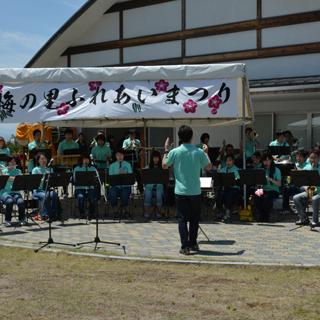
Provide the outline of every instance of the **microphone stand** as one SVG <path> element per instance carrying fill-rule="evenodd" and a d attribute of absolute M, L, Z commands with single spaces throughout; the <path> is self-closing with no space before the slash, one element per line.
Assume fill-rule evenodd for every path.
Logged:
<path fill-rule="evenodd" d="M 45 195 L 43 203 L 44 205 L 45 198 L 49 187 L 49 195 L 48 193 L 49 199 L 49 237 L 47 241 L 48 242 L 39 242 L 41 243 L 39 244 L 44 243 L 44 245 L 34 251 L 36 253 L 41 249 L 47 246 L 48 245 L 53 244 L 66 245 L 75 247 L 77 245 L 71 244 L 56 242 L 55 243 L 52 237 L 51 224 L 52 224 L 51 213 L 51 204 L 50 189 L 49 184 L 51 173 L 51 165 L 49 162 L 49 167 L 50 169 L 48 175 L 48 177 L 46 183 Z"/>
<path fill-rule="evenodd" d="M 98 200 L 96 197 L 96 213 L 95 211 L 96 219 L 96 235 L 93 241 L 89 241 L 80 243 L 77 243 L 78 247 L 80 245 L 92 243 L 95 243 L 95 247 L 94 250 L 97 250 L 97 247 L 98 243 L 102 243 L 115 245 L 120 246 L 120 243 L 109 242 L 105 241 L 101 241 L 98 234 Z M 101 188 L 101 182 L 97 168 L 94 166 L 96 174 L 96 176 L 99 182 Z M 106 202 L 107 204 L 107 199 L 104 192 L 105 203 Z M 92 157 L 92 155 L 89 156 Z M 92 158 L 91 159 L 92 161 Z"/>

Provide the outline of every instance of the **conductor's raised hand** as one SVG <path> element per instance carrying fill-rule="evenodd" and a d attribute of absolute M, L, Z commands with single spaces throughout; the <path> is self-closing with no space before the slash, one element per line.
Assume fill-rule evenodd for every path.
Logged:
<path fill-rule="evenodd" d="M 166 151 L 169 151 L 170 150 L 170 146 L 169 137 L 168 137 L 165 142 L 165 146 L 164 146 Z"/>

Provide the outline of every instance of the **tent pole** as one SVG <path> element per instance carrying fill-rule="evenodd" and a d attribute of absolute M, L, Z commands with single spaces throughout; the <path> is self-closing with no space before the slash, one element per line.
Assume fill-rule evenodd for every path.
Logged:
<path fill-rule="evenodd" d="M 243 144 L 243 169 L 246 169 L 246 154 L 245 135 L 245 121 L 246 117 L 245 98 L 245 78 L 242 78 L 242 94 L 243 112 L 243 140 L 242 138 Z M 244 203 L 244 208 L 242 209 L 246 210 L 247 206 L 246 199 L 246 185 L 243 185 Z"/>
<path fill-rule="evenodd" d="M 144 146 L 146 149 L 147 145 L 147 138 L 146 127 L 146 123 L 145 119 L 143 119 L 144 125 Z M 147 157 L 147 153 L 145 150 L 144 154 L 145 160 L 145 165 L 148 164 Z"/>

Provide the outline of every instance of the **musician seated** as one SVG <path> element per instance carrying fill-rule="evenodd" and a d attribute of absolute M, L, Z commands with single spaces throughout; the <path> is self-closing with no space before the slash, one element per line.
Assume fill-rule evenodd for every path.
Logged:
<path fill-rule="evenodd" d="M 263 192 L 261 196 L 256 195 L 254 201 L 254 205 L 256 209 L 260 216 L 258 222 L 269 222 L 269 213 L 271 206 L 271 199 L 279 197 L 279 188 L 281 185 L 281 173 L 280 169 L 276 168 L 274 163 L 273 158 L 271 153 L 264 153 L 261 158 L 264 167 L 266 167 L 266 174 L 267 184 L 262 186 Z"/>
<path fill-rule="evenodd" d="M 0 154 L 10 154 L 10 150 L 7 146 L 5 141 L 3 137 L 0 136 Z M 5 166 L 5 162 L 4 161 L 0 161 L 0 167 L 4 167 Z"/>
<path fill-rule="evenodd" d="M 0 198 L 2 202 L 6 205 L 5 214 L 5 226 L 10 228 L 11 224 L 13 206 L 15 203 L 18 207 L 19 217 L 19 224 L 23 226 L 27 225 L 26 224 L 25 217 L 25 203 L 21 195 L 20 191 L 12 191 L 12 186 L 16 176 L 21 175 L 21 170 L 15 168 L 16 162 L 12 153 L 5 156 L 5 167 L 0 167 L 0 175 L 5 176 L 9 176 L 5 188 L 0 191 Z"/>
<path fill-rule="evenodd" d="M 298 147 L 299 141 L 296 139 L 294 139 L 293 134 L 292 135 L 291 131 L 288 130 L 284 132 L 285 140 L 290 148 L 290 151 L 291 153 L 298 149 Z M 289 161 L 293 163 L 296 162 L 296 156 L 295 154 L 290 157 L 292 159 Z M 298 141 L 295 143 L 293 142 Z"/>
<path fill-rule="evenodd" d="M 234 155 L 234 159 L 242 158 L 243 156 L 243 147 L 242 149 L 243 144 L 241 140 L 240 143 L 240 150 L 239 154 L 235 155 L 234 154 L 234 148 L 232 144 L 227 144 L 226 146 L 226 142 L 227 141 L 223 140 L 223 146 L 220 151 L 220 155 L 221 167 L 224 168 L 227 166 L 225 160 L 225 153 L 228 154 L 232 154 Z"/>
<path fill-rule="evenodd" d="M 290 145 L 286 142 L 284 134 L 284 131 L 280 130 L 279 129 L 276 133 L 276 137 L 277 139 L 271 142 L 270 142 L 269 146 L 288 146 Z M 281 160 L 284 156 L 279 157 L 278 155 L 273 155 L 272 158 L 277 162 L 281 161 Z"/>
<path fill-rule="evenodd" d="M 304 203 L 312 196 L 311 201 L 312 206 L 313 210 L 312 223 L 311 222 L 312 227 L 319 226 L 319 221 L 318 217 L 319 213 L 320 197 L 320 186 L 316 186 L 317 190 L 315 191 L 313 196 L 308 193 L 310 193 L 309 186 L 303 186 L 304 191 L 294 196 L 293 200 L 297 210 L 300 220 L 296 221 L 296 225 L 308 225 L 308 221 L 307 216 L 305 212 Z M 309 157 L 312 170 L 316 170 L 320 173 L 320 168 L 319 161 L 320 151 L 317 149 L 312 149 L 309 154 Z"/>
<path fill-rule="evenodd" d="M 219 215 L 221 212 L 223 203 L 225 206 L 225 215 L 222 220 L 224 222 L 231 222 L 230 216 L 232 207 L 237 200 L 240 192 L 240 186 L 234 186 L 230 187 L 226 186 L 218 189 L 216 201 L 216 207 L 219 208 Z M 220 170 L 220 173 L 234 173 L 236 179 L 240 179 L 240 176 L 238 172 L 238 168 L 234 165 L 235 157 L 232 153 L 228 153 L 225 158 L 226 166 Z"/>
<path fill-rule="evenodd" d="M 49 223 L 49 219 L 54 220 L 60 220 L 62 216 L 62 210 L 61 203 L 58 197 L 58 194 L 53 190 L 50 191 L 50 198 L 48 189 L 46 193 L 46 185 L 44 185 L 45 175 L 53 172 L 53 168 L 47 168 L 46 166 L 48 161 L 46 156 L 43 152 L 39 152 L 36 156 L 36 160 L 38 165 L 32 170 L 32 174 L 40 174 L 43 176 L 40 183 L 39 188 L 33 191 L 33 196 L 38 197 L 43 205 L 42 214 L 42 219 L 48 221 Z M 50 215 L 49 208 L 49 197 L 50 199 L 51 214 Z"/>
<path fill-rule="evenodd" d="M 28 144 L 28 149 L 29 151 L 35 149 L 45 149 L 46 147 L 45 141 L 45 137 L 44 135 L 41 140 L 41 132 L 39 129 L 37 129 L 33 131 L 33 133 L 34 141 Z"/>
<path fill-rule="evenodd" d="M 156 203 L 158 211 L 157 212 L 157 218 L 161 217 L 162 203 L 162 197 L 164 193 L 163 186 L 163 184 L 147 184 L 144 191 L 145 197 L 144 203 L 145 211 L 145 217 L 149 218 L 150 216 L 149 212 L 148 212 L 150 205 L 152 196 L 156 198 Z M 162 168 L 162 164 L 161 155 L 159 151 L 154 150 L 151 154 L 149 166 L 148 164 L 145 168 L 145 169 L 152 168 Z"/>
<path fill-rule="evenodd" d="M 261 153 L 257 151 L 257 152 L 254 153 L 252 158 L 253 162 L 251 167 L 249 168 L 254 169 L 260 169 L 262 168 Z M 249 199 L 250 196 L 255 194 L 256 188 L 256 186 L 251 185 L 247 185 L 246 188 L 246 203 L 248 203 Z"/>
<path fill-rule="evenodd" d="M 110 187 L 109 193 L 109 197 L 111 204 L 112 208 L 114 211 L 114 217 L 117 213 L 118 201 L 118 197 L 122 196 L 121 197 L 122 204 L 125 210 L 128 211 L 128 207 L 129 197 L 131 193 L 131 185 L 125 185 L 121 186 L 119 185 Z M 124 152 L 122 149 L 118 149 L 116 153 L 116 162 L 112 163 L 109 168 L 109 175 L 113 175 L 124 174 L 132 173 L 132 168 L 129 162 L 123 161 L 124 157 Z"/>
<path fill-rule="evenodd" d="M 254 148 L 253 146 L 259 147 L 260 145 L 260 143 L 255 139 L 253 144 L 253 133 L 254 135 L 252 128 L 246 128 L 245 133 L 245 148 L 246 158 L 248 159 L 252 159 L 254 152 Z"/>
<path fill-rule="evenodd" d="M 211 146 L 209 144 L 210 137 L 208 133 L 203 133 L 200 138 L 200 143 L 195 145 L 195 147 L 197 147 L 201 149 L 202 149 L 204 144 L 206 144 L 208 147 L 209 149 Z"/>
<path fill-rule="evenodd" d="M 305 191 L 302 186 L 296 186 L 291 182 L 289 185 L 285 186 L 283 194 L 283 214 L 286 214 L 292 212 L 293 214 L 293 210 L 290 208 L 289 203 L 289 199 L 290 195 L 294 195 Z M 312 168 L 310 164 L 305 161 L 308 159 L 308 152 L 304 150 L 298 150 L 297 154 L 296 155 L 297 162 L 295 165 L 297 170 L 311 170 Z"/>
<path fill-rule="evenodd" d="M 89 213 L 90 211 L 89 219 L 93 219 L 95 215 L 95 193 L 93 185 L 89 187 L 85 186 L 75 186 L 75 196 L 78 200 L 78 206 L 79 210 L 80 218 L 81 219 L 85 218 L 84 203 L 85 198 L 88 198 L 89 202 Z M 75 183 L 76 181 L 76 173 L 78 172 L 91 171 L 95 171 L 95 167 L 91 166 L 91 162 L 89 152 L 85 151 L 80 156 L 79 161 L 79 165 L 74 169 L 74 173 L 73 175 Z"/>

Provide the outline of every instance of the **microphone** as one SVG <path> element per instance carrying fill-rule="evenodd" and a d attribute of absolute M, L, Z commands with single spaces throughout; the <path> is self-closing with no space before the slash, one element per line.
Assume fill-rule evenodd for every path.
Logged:
<path fill-rule="evenodd" d="M 122 164 L 120 159 L 119 164 L 119 168 L 121 168 L 121 164 Z"/>
<path fill-rule="evenodd" d="M 228 173 L 229 168 L 227 166 L 226 173 Z"/>
<path fill-rule="evenodd" d="M 93 157 L 91 153 L 90 156 L 91 161 L 93 161 Z"/>
<path fill-rule="evenodd" d="M 53 163 L 54 159 L 52 158 L 47 166 L 47 167 L 51 167 L 52 163 Z"/>
<path fill-rule="evenodd" d="M 85 165 L 86 171 L 87 171 L 88 166 L 86 162 L 84 165 Z"/>

